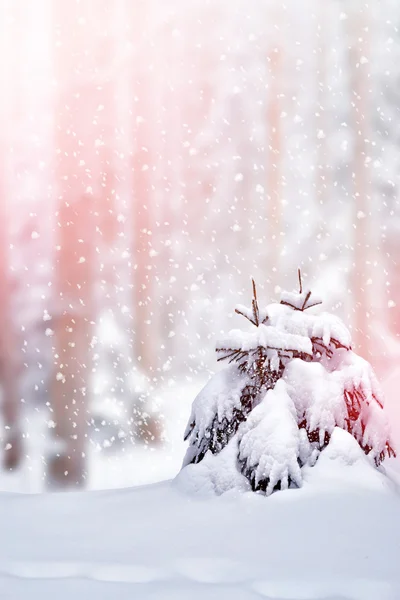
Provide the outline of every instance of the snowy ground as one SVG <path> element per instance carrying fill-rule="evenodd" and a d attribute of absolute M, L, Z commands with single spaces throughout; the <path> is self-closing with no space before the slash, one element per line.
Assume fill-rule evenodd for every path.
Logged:
<path fill-rule="evenodd" d="M 275 493 L 268 498 L 251 493 L 230 492 L 222 496 L 202 495 L 210 486 L 204 485 L 205 470 L 199 470 L 200 479 L 181 476 L 177 479 L 140 487 L 60 494 L 13 494 L 12 489 L 35 491 L 35 468 L 27 460 L 24 476 L 0 479 L 2 490 L 0 497 L 0 600 L 94 599 L 99 600 L 245 600 L 250 599 L 291 600 L 400 600 L 400 460 L 387 461 L 388 477 L 373 469 L 365 462 L 333 448 L 306 475 L 303 489 Z M 93 469 L 90 488 L 131 486 L 173 477 L 179 470 L 184 449 L 181 437 L 197 384 L 178 396 L 176 388 L 171 390 L 164 409 L 172 411 L 168 419 L 168 444 L 157 450 L 138 449 L 125 455 L 92 453 Z M 197 482 L 202 494 L 193 495 Z"/>
<path fill-rule="evenodd" d="M 0 598 L 4 600 L 29 599 L 86 600 L 90 598 L 128 600 L 197 600 L 243 600 L 260 598 L 294 600 L 398 600 L 400 596 L 400 499 L 395 483 L 364 464 L 347 465 L 328 456 L 332 469 L 322 464 L 310 471 L 306 485 L 301 489 L 276 493 L 268 498 L 251 493 L 208 497 L 186 495 L 175 483 L 167 482 L 130 489 L 67 494 L 28 495 L 5 493 L 0 494 Z"/>

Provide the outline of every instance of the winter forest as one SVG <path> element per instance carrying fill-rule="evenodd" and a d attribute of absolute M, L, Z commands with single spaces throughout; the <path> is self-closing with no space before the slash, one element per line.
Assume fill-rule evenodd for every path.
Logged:
<path fill-rule="evenodd" d="M 400 7 L 396 1 L 289 0 L 284 4 L 270 0 L 190 0 L 73 0 L 0 0 L 0 189 L 1 197 L 0 304 L 1 462 L 0 487 L 5 490 L 41 491 L 66 487 L 114 487 L 169 478 L 179 470 L 184 452 L 182 437 L 193 397 L 217 368 L 214 339 L 236 326 L 235 305 L 248 300 L 253 276 L 265 305 L 279 298 L 281 289 L 296 290 L 298 267 L 306 284 L 323 296 L 325 308 L 343 319 L 350 328 L 356 352 L 371 362 L 383 386 L 393 431 L 400 431 L 400 408 L 395 408 L 400 375 L 399 309 L 400 305 L 400 126 L 399 103 Z"/>
<path fill-rule="evenodd" d="M 0 0 L 0 600 L 69 600 L 133 600 L 400 600 L 400 193 L 400 0 Z"/>

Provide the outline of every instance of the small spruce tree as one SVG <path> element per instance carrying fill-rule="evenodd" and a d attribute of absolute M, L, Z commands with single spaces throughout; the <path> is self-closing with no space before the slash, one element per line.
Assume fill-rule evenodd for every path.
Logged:
<path fill-rule="evenodd" d="M 217 344 L 218 360 L 229 364 L 215 375 L 195 399 L 185 435 L 190 444 L 183 465 L 200 463 L 208 452 L 216 455 L 230 443 L 236 444 L 237 467 L 249 481 L 253 490 L 270 494 L 273 490 L 302 485 L 302 466 L 315 464 L 321 451 L 329 444 L 334 427 L 339 427 L 353 436 L 367 456 L 378 466 L 385 458 L 395 455 L 377 381 L 370 364 L 352 351 L 350 333 L 339 318 L 327 313 L 315 314 L 311 309 L 322 303 L 308 290 L 303 290 L 301 275 L 299 270 L 299 292 L 282 292 L 280 303 L 271 304 L 264 310 L 260 310 L 254 281 L 251 307 L 238 306 L 235 311 L 250 321 L 251 329 L 247 331 L 235 330 Z"/>

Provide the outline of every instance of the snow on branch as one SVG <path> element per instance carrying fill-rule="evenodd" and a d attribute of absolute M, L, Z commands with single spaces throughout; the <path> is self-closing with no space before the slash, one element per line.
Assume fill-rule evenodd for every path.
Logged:
<path fill-rule="evenodd" d="M 256 330 L 249 332 L 244 332 L 240 330 L 232 330 L 226 337 L 219 340 L 217 344 L 217 351 L 220 352 L 227 348 L 240 348 L 241 352 L 248 352 L 257 348 L 272 349 L 312 355 L 312 344 L 310 339 L 302 335 L 297 335 L 293 333 L 288 333 L 270 326 L 263 325 L 259 325 Z"/>
<path fill-rule="evenodd" d="M 312 294 L 311 290 L 303 290 L 303 288 L 300 269 L 298 269 L 299 285 L 299 292 L 287 292 L 283 291 L 281 294 L 281 304 L 288 306 L 295 310 L 300 311 L 304 311 L 308 309 L 316 306 L 322 304 L 322 300 L 318 297 L 311 298 Z"/>

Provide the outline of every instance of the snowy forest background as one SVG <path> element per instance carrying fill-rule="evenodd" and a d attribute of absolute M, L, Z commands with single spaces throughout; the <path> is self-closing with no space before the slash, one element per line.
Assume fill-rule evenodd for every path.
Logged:
<path fill-rule="evenodd" d="M 289 0 L 284 4 L 275 0 L 73 0 L 0 0 L 0 278 L 0 372 L 2 391 L 0 488 L 39 491 L 69 486 L 107 487 L 149 482 L 173 476 L 180 467 L 184 449 L 182 435 L 194 395 L 216 369 L 215 337 L 235 326 L 234 304 L 250 300 L 252 275 L 265 304 L 276 298 L 280 288 L 296 288 L 298 266 L 309 286 L 325 297 L 324 309 L 334 311 L 350 326 L 357 351 L 372 363 L 383 385 L 393 427 L 400 440 L 400 406 L 396 395 L 400 380 L 400 205 L 400 6 L 397 0 Z"/>

